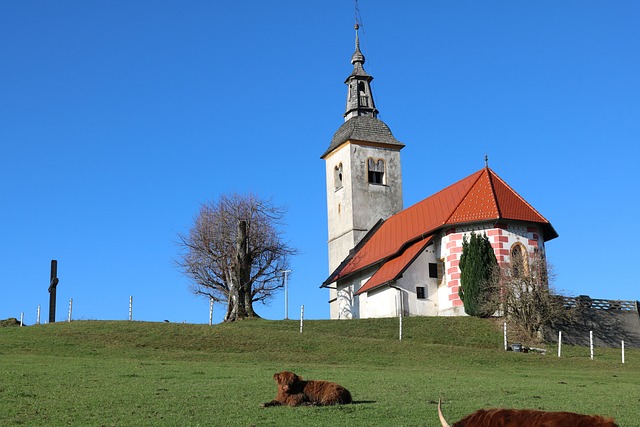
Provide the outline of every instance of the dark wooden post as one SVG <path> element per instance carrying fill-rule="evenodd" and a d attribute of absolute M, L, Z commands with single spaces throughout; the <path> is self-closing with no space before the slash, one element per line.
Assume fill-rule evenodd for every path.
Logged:
<path fill-rule="evenodd" d="M 51 264 L 50 285 L 48 290 L 50 294 L 49 315 L 49 323 L 55 323 L 56 303 L 56 288 L 59 281 L 57 274 L 57 260 L 52 260 Z"/>

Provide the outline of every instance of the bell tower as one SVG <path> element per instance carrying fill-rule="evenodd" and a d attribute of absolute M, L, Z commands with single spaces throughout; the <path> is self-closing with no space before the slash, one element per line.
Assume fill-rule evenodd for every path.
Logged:
<path fill-rule="evenodd" d="M 371 88 L 372 76 L 368 75 L 364 68 L 365 58 L 360 49 L 358 31 L 359 27 L 356 23 L 355 51 L 351 59 L 353 70 L 344 82 L 348 88 L 344 122 L 335 133 L 328 148 L 321 157 L 326 162 L 326 183 L 328 227 L 329 271 L 333 272 L 370 229 L 380 220 L 387 218 L 403 209 L 400 152 L 404 145 L 393 136 L 388 126 L 377 118 L 378 113 Z M 331 299 L 335 297 L 333 289 Z M 333 313 L 335 304 L 331 304 Z"/>

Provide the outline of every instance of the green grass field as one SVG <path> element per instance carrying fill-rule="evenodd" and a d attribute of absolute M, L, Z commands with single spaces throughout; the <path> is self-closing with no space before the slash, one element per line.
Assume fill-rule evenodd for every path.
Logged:
<path fill-rule="evenodd" d="M 640 350 L 626 350 L 625 365 L 620 361 L 620 350 L 596 348 L 595 359 L 591 361 L 588 348 L 563 346 L 562 358 L 557 358 L 554 346 L 546 355 L 504 352 L 501 331 L 492 321 L 472 318 L 405 318 L 403 340 L 399 342 L 397 318 L 347 321 L 306 321 L 303 335 L 299 333 L 299 322 L 255 320 L 226 325 L 204 325 L 111 321 L 81 321 L 24 327 L 0 327 L 0 426 L 54 426 L 301 426 L 439 426 L 435 403 L 442 397 L 443 409 L 450 423 L 481 407 L 510 407 L 595 413 L 615 417 L 621 426 L 640 426 Z M 356 404 L 332 407 L 258 407 L 276 396 L 272 373 L 289 369 L 306 378 L 337 381 L 351 391 Z"/>

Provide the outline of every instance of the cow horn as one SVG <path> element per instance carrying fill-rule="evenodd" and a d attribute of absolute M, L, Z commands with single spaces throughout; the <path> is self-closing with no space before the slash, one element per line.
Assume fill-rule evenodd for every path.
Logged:
<path fill-rule="evenodd" d="M 439 399 L 438 404 L 438 413 L 439 417 L 442 427 L 452 427 L 447 423 L 446 419 L 445 419 L 441 409 L 441 399 Z"/>

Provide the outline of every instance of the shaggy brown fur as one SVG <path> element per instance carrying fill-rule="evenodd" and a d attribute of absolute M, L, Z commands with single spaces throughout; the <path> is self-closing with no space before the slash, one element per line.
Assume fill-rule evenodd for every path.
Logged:
<path fill-rule="evenodd" d="M 277 395 L 275 399 L 270 402 L 262 404 L 263 407 L 285 405 L 291 406 L 308 405 L 323 405 L 346 404 L 353 402 L 350 392 L 346 389 L 338 384 L 333 382 L 312 380 L 307 381 L 292 372 L 284 371 L 279 373 L 274 374 L 273 378 L 277 384 Z"/>
<path fill-rule="evenodd" d="M 440 402 L 438 403 L 438 413 L 443 427 L 517 427 L 521 426 L 534 427 L 563 427 L 567 426 L 576 427 L 618 427 L 614 420 L 596 415 L 585 415 L 568 412 L 549 412 L 536 410 L 514 409 L 497 409 L 479 410 L 469 415 L 450 426 L 447 423 L 442 414 Z"/>

